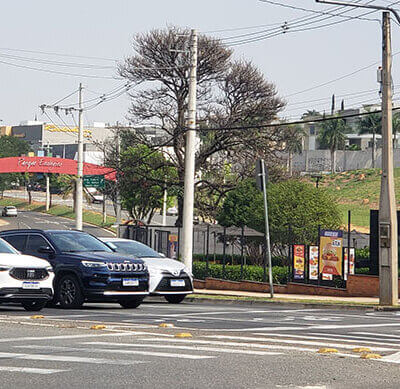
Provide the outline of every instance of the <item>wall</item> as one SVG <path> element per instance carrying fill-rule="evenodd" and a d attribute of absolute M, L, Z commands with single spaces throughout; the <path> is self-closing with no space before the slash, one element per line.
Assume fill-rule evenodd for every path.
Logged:
<path fill-rule="evenodd" d="M 310 151 L 305 151 L 301 154 L 295 154 L 293 157 L 293 170 L 299 172 L 313 172 L 330 171 L 331 156 L 329 150 L 312 150 Z M 356 151 L 336 151 L 336 169 L 338 172 L 359 169 L 372 168 L 372 152 L 370 148 L 366 150 Z M 400 149 L 394 149 L 394 163 L 395 167 L 400 167 Z M 381 168 L 381 150 L 379 147 L 376 151 L 376 158 L 375 167 Z M 287 159 L 287 155 L 283 157 Z"/>

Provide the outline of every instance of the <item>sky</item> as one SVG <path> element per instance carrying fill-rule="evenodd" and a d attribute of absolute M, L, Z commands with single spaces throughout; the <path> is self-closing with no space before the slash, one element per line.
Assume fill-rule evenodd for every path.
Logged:
<path fill-rule="evenodd" d="M 262 0 L 157 0 L 149 1 L 127 0 L 71 0 L 64 2 L 45 0 L 1 1 L 0 46 L 0 125 L 13 125 L 36 118 L 62 125 L 62 120 L 71 123 L 71 118 L 49 112 L 50 118 L 42 114 L 39 105 L 53 103 L 76 91 L 80 82 L 84 85 L 83 100 L 93 99 L 120 86 L 124 82 L 112 78 L 117 76 L 115 64 L 133 53 L 131 46 L 133 34 L 173 25 L 192 28 L 222 39 L 226 44 L 254 37 L 256 41 L 233 46 L 235 57 L 252 61 L 262 72 L 267 80 L 275 84 L 279 95 L 288 103 L 281 115 L 287 119 L 295 119 L 308 109 L 330 112 L 330 96 L 335 93 L 338 104 L 344 98 L 346 108 L 379 101 L 376 70 L 381 57 L 381 13 L 377 12 L 363 17 L 374 20 L 348 19 L 367 11 L 347 8 L 341 18 L 282 7 Z M 86 126 L 96 122 L 124 122 L 129 104 L 127 96 L 122 96 L 85 112 L 84 119 Z M 273 0 L 279 3 L 315 11 L 338 13 L 345 11 L 331 5 L 317 4 L 312 0 Z M 393 57 L 393 82 L 397 99 L 396 86 L 400 89 L 400 54 Z M 400 52 L 400 26 L 392 22 L 392 53 Z M 388 6 L 390 0 L 357 0 L 356 2 Z M 62 103 L 77 104 L 76 93 Z M 286 21 L 290 27 L 284 35 L 281 27 Z M 73 73 L 79 76 L 55 74 L 48 71 Z M 62 54 L 67 56 L 41 54 L 36 51 Z M 232 39 L 227 38 L 243 34 L 255 34 Z M 332 24 L 316 29 L 320 24 Z M 302 22 L 299 18 L 313 18 Z M 25 68 L 34 67 L 43 71 Z M 271 29 L 279 34 L 271 34 Z"/>

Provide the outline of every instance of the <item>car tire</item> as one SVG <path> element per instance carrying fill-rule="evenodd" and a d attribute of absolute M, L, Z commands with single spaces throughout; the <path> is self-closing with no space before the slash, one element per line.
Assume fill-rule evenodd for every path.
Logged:
<path fill-rule="evenodd" d="M 134 299 L 124 300 L 120 300 L 118 301 L 121 306 L 126 309 L 134 309 L 138 307 L 142 303 L 143 299 L 144 298 L 136 298 Z"/>
<path fill-rule="evenodd" d="M 82 290 L 78 280 L 74 275 L 69 275 L 69 274 L 62 277 L 58 283 L 57 288 L 57 300 L 60 304 L 61 308 L 67 309 L 76 308 L 80 308 L 84 302 L 84 298 Z"/>
<path fill-rule="evenodd" d="M 173 304 L 178 304 L 182 302 L 186 296 L 186 295 L 182 294 L 184 295 L 166 295 L 164 296 L 168 303 Z"/>
<path fill-rule="evenodd" d="M 47 302 L 48 301 L 38 300 L 34 300 L 32 301 L 28 301 L 22 302 L 22 304 L 23 308 L 27 311 L 38 311 L 42 310 L 45 306 Z"/>

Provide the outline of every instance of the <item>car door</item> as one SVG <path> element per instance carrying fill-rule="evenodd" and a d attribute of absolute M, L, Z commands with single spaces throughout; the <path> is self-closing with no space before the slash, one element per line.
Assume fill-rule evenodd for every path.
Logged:
<path fill-rule="evenodd" d="M 39 248 L 42 247 L 46 247 L 53 248 L 49 241 L 43 236 L 39 234 L 35 233 L 36 234 L 32 233 L 27 234 L 27 241 L 25 249 L 23 252 L 25 254 L 34 256 L 45 259 L 51 262 L 51 255 L 48 253 L 39 252 Z"/>
<path fill-rule="evenodd" d="M 22 253 L 25 251 L 27 236 L 23 234 L 12 234 L 3 236 L 1 237 L 8 242 L 10 244 L 16 249 Z"/>

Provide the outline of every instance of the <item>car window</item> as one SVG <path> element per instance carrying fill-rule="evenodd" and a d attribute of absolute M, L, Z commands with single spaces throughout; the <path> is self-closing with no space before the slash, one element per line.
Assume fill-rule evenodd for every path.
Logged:
<path fill-rule="evenodd" d="M 17 250 L 15 250 L 12 246 L 2 239 L 0 237 L 0 253 L 7 253 L 18 254 Z"/>
<path fill-rule="evenodd" d="M 71 232 L 67 231 L 65 232 L 48 232 L 52 240 L 60 252 L 91 252 L 95 251 L 106 252 L 114 252 L 111 248 L 96 238 L 89 234 L 83 233 Z"/>
<path fill-rule="evenodd" d="M 2 237 L 5 240 L 10 244 L 16 249 L 22 252 L 25 250 L 26 241 L 26 237 L 25 235 L 17 234 L 15 235 L 9 235 Z"/>
<path fill-rule="evenodd" d="M 113 241 L 107 243 L 111 244 L 116 247 L 118 252 L 121 252 L 133 255 L 140 258 L 150 257 L 159 258 L 161 257 L 158 252 L 143 244 L 135 241 Z"/>
<path fill-rule="evenodd" d="M 38 253 L 38 248 L 41 247 L 45 246 L 45 247 L 49 246 L 49 244 L 45 238 L 40 235 L 36 234 L 29 234 L 27 243 L 25 251 L 31 253 Z"/>

